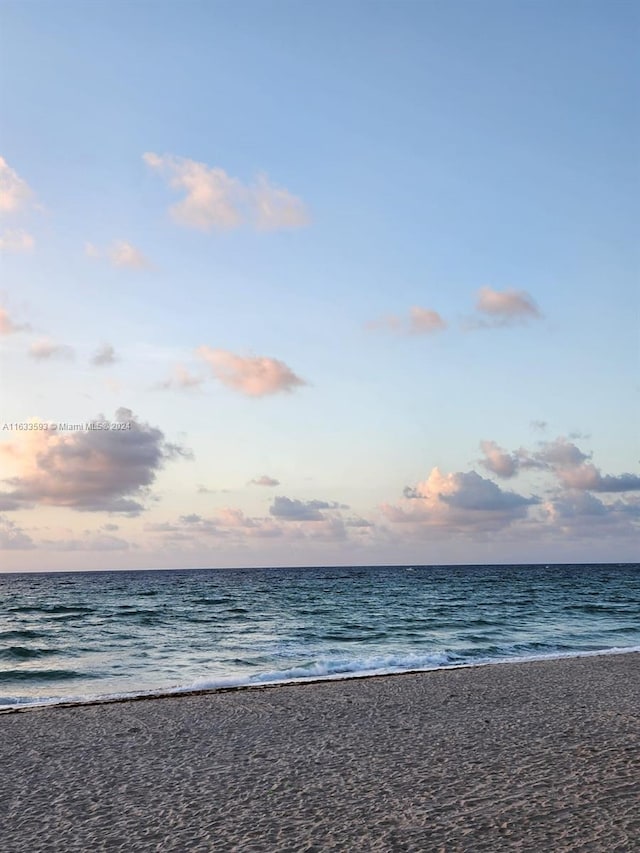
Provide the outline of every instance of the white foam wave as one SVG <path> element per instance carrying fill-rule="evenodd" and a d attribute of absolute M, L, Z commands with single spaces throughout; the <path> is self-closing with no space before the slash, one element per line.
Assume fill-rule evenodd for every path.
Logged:
<path fill-rule="evenodd" d="M 557 659 L 614 655 L 640 652 L 640 646 L 634 646 L 582 651 L 561 651 L 524 655 L 480 658 L 473 661 L 452 662 L 451 657 L 445 654 L 421 656 L 396 656 L 392 655 L 363 659 L 341 660 L 319 660 L 308 665 L 260 673 L 251 677 L 231 676 L 198 679 L 190 684 L 152 690 L 103 694 L 88 694 L 73 696 L 28 699 L 24 697 L 0 697 L 0 712 L 23 710 L 54 705 L 82 705 L 167 696 L 205 691 L 210 692 L 241 688 L 261 688 L 278 685 L 306 683 L 317 681 L 349 679 L 439 670 L 472 668 L 510 663 L 523 663 Z"/>

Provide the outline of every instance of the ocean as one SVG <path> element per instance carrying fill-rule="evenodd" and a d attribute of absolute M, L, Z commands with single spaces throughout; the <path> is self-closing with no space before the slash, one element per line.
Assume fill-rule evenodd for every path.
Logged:
<path fill-rule="evenodd" d="M 347 677 L 575 655 L 640 650 L 640 564 L 584 565 L 346 567 L 0 574 L 0 709 L 22 706 L 323 678 Z"/>

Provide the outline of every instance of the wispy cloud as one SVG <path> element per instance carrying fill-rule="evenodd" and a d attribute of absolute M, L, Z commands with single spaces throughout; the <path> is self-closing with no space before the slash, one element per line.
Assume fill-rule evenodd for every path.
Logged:
<path fill-rule="evenodd" d="M 368 330 L 382 330 L 399 334 L 416 335 L 431 335 L 447 328 L 447 323 L 437 311 L 417 306 L 412 306 L 409 311 L 408 316 L 405 318 L 390 314 L 365 324 Z"/>
<path fill-rule="evenodd" d="M 285 363 L 274 358 L 259 356 L 240 356 L 225 350 L 212 348 L 205 345 L 197 348 L 197 355 L 208 363 L 215 378 L 228 387 L 248 396 L 259 397 L 282 392 L 291 392 L 297 387 L 307 384 L 304 380 L 295 374 Z"/>
<path fill-rule="evenodd" d="M 0 307 L 0 335 L 4 336 L 20 332 L 27 332 L 31 330 L 30 324 L 19 324 L 12 320 L 6 309 Z"/>
<path fill-rule="evenodd" d="M 107 343 L 106 343 L 97 348 L 90 360 L 94 366 L 107 366 L 116 362 L 117 358 L 115 350 L 113 346 Z"/>
<path fill-rule="evenodd" d="M 249 485 L 254 485 L 268 487 L 274 487 L 280 485 L 280 481 L 274 478 L 267 475 L 263 475 L 249 481 Z"/>
<path fill-rule="evenodd" d="M 89 242 L 85 244 L 85 253 L 88 257 L 96 259 L 105 259 L 113 266 L 119 268 L 125 268 L 141 270 L 144 269 L 152 269 L 153 265 L 149 259 L 137 248 L 129 242 L 125 240 L 116 240 L 111 245 L 104 249 L 102 249 Z"/>
<path fill-rule="evenodd" d="M 31 536 L 24 532 L 24 529 L 14 522 L 0 515 L 0 550 L 30 550 L 36 547 Z"/>
<path fill-rule="evenodd" d="M 91 552 L 98 551 L 121 551 L 128 550 L 132 547 L 130 542 L 120 537 L 107 533 L 86 531 L 81 537 L 77 537 L 62 539 L 48 539 L 38 543 L 39 547 L 43 547 L 53 551 L 87 551 Z"/>
<path fill-rule="evenodd" d="M 274 498 L 273 502 L 269 510 L 270 514 L 276 518 L 287 521 L 324 521 L 326 517 L 321 510 L 331 510 L 348 509 L 346 505 L 335 502 L 330 502 L 319 500 L 302 501 L 297 499 L 291 499 L 285 496 L 279 496 Z"/>
<path fill-rule="evenodd" d="M 309 223 L 310 217 L 306 207 L 301 200 L 286 189 L 271 184 L 266 176 L 261 175 L 251 184 L 243 184 L 239 179 L 229 176 L 223 169 L 185 158 L 148 152 L 142 156 L 146 164 L 167 177 L 171 188 L 184 194 L 184 199 L 170 208 L 173 218 L 182 225 L 207 231 L 217 229 L 233 229 L 242 226 L 249 226 L 259 230 L 274 230 L 303 227 Z"/>
<path fill-rule="evenodd" d="M 191 374 L 183 365 L 177 365 L 173 370 L 172 375 L 157 386 L 161 390 L 191 390 L 200 388 L 205 378 Z"/>
<path fill-rule="evenodd" d="M 22 229 L 6 230 L 0 237 L 0 251 L 8 253 L 25 253 L 30 252 L 34 249 L 35 241 L 34 236 Z"/>
<path fill-rule="evenodd" d="M 71 346 L 57 343 L 49 338 L 43 338 L 31 344 L 29 351 L 29 355 L 36 360 L 42 361 L 53 359 L 71 360 L 75 358 L 75 351 Z"/>
<path fill-rule="evenodd" d="M 34 193 L 25 180 L 20 177 L 15 170 L 11 168 L 3 157 L 0 157 L 0 213 L 5 214 L 10 214 L 19 212 L 27 208 L 31 203 L 34 197 Z"/>
<path fill-rule="evenodd" d="M 481 287 L 478 293 L 476 304 L 476 315 L 467 321 L 466 328 L 487 328 L 517 325 L 531 320 L 540 319 L 542 315 L 531 296 L 524 291 L 509 289 L 502 291 L 495 290 L 489 287 Z"/>

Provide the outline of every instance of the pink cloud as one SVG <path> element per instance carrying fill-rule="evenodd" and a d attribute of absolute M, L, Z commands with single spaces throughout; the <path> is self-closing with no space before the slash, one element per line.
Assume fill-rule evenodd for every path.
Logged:
<path fill-rule="evenodd" d="M 473 532 L 499 530 L 526 516 L 529 506 L 538 503 L 537 498 L 528 498 L 514 492 L 501 490 L 496 484 L 472 471 L 444 474 L 436 467 L 431 472 L 427 479 L 405 490 L 405 499 L 398 505 L 383 504 L 381 510 L 386 519 L 395 524 L 411 524 L 415 527 Z"/>
<path fill-rule="evenodd" d="M 482 316 L 471 324 L 477 327 L 512 325 L 532 319 L 539 319 L 541 315 L 531 296 L 524 291 L 518 291 L 511 289 L 503 291 L 498 291 L 488 287 L 483 287 L 479 290 L 476 305 L 477 312 Z"/>
<path fill-rule="evenodd" d="M 0 157 L 0 213 L 15 213 L 23 209 L 28 206 L 33 196 L 33 192 L 25 181 L 11 168 L 3 157 Z"/>
<path fill-rule="evenodd" d="M 50 339 L 46 338 L 37 341 L 32 344 L 29 349 L 29 355 L 33 358 L 40 361 L 52 359 L 60 359 L 69 360 L 74 359 L 75 355 L 73 348 L 67 345 L 56 343 Z"/>
<path fill-rule="evenodd" d="M 9 315 L 6 309 L 0 307 L 0 335 L 8 335 L 23 331 L 30 331 L 30 327 L 29 324 L 18 324 L 13 321 Z"/>
<path fill-rule="evenodd" d="M 85 243 L 85 254 L 89 257 L 96 259 L 105 258 L 113 267 L 136 269 L 151 269 L 153 266 L 149 259 L 136 247 L 128 241 L 120 239 L 115 241 L 109 246 L 103 250 L 91 243 Z"/>
<path fill-rule="evenodd" d="M 7 230 L 0 237 L 0 251 L 14 253 L 31 252 L 35 245 L 35 239 L 31 234 L 23 230 Z"/>
<path fill-rule="evenodd" d="M 267 475 L 263 475 L 249 481 L 249 485 L 255 485 L 269 487 L 274 487 L 280 485 L 280 481 L 274 478 Z"/>
<path fill-rule="evenodd" d="M 112 423 L 101 416 L 89 425 L 113 423 L 123 428 L 113 429 L 87 429 L 82 425 L 72 431 L 59 429 L 35 430 L 22 434 L 19 442 L 0 445 L 0 452 L 18 468 L 18 474 L 4 480 L 11 489 L 0 496 L 14 503 L 14 508 L 39 504 L 66 507 L 78 510 L 115 512 L 136 515 L 144 509 L 143 503 L 158 473 L 168 461 L 189 455 L 184 448 L 166 441 L 161 430 L 138 421 L 129 409 L 119 408 Z"/>
<path fill-rule="evenodd" d="M 410 307 L 408 319 L 402 318 L 396 315 L 386 315 L 376 320 L 368 322 L 364 327 L 370 330 L 379 330 L 388 331 L 400 334 L 421 335 L 433 334 L 447 328 L 447 324 L 437 311 L 417 306 Z"/>
<path fill-rule="evenodd" d="M 419 335 L 422 334 L 432 334 L 446 328 L 446 323 L 438 312 L 431 309 L 427 309 L 417 306 L 410 308 L 410 320 L 409 331 L 413 334 Z"/>
<path fill-rule="evenodd" d="M 189 390 L 199 388 L 202 384 L 205 378 L 192 375 L 183 365 L 177 365 L 174 369 L 171 377 L 161 383 L 158 387 L 163 390 L 177 389 L 182 390 Z"/>
<path fill-rule="evenodd" d="M 309 223 L 309 214 L 302 201 L 285 189 L 271 184 L 266 176 L 262 175 L 251 185 L 245 185 L 239 179 L 229 176 L 223 169 L 185 158 L 148 152 L 143 155 L 143 159 L 148 166 L 167 176 L 171 188 L 184 193 L 184 198 L 171 208 L 171 214 L 176 221 L 186 226 L 206 231 L 217 229 L 227 230 L 247 225 L 259 230 L 272 230 L 301 227 Z"/>
<path fill-rule="evenodd" d="M 197 355 L 209 364 L 214 376 L 227 387 L 252 397 L 258 397 L 283 392 L 291 392 L 297 387 L 308 384 L 298 376 L 283 362 L 270 357 L 240 356 L 225 350 L 212 348 L 208 346 L 202 346 L 197 349 Z"/>

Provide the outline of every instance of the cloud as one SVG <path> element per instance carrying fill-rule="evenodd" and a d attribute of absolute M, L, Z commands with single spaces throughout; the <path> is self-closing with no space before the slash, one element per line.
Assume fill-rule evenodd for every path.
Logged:
<path fill-rule="evenodd" d="M 556 496 L 545 502 L 542 508 L 544 520 L 550 533 L 583 539 L 594 537 L 616 537 L 637 536 L 640 519 L 640 500 L 636 499 L 619 500 L 612 502 L 605 502 L 589 492 L 572 490 Z"/>
<path fill-rule="evenodd" d="M 30 536 L 24 532 L 22 528 L 12 521 L 0 515 L 0 550 L 30 550 L 36 547 Z"/>
<path fill-rule="evenodd" d="M 178 365 L 174 368 L 172 376 L 160 383 L 157 387 L 161 390 L 170 390 L 174 389 L 183 390 L 187 390 L 201 387 L 204 380 L 203 377 L 194 376 L 185 368 L 181 365 Z"/>
<path fill-rule="evenodd" d="M 124 427 L 120 429 L 96 429 L 95 425 L 106 422 L 102 416 L 91 423 L 95 428 L 70 432 L 46 430 L 28 432 L 19 444 L 0 445 L 0 452 L 19 465 L 20 474 L 5 480 L 12 490 L 1 495 L 24 506 L 40 504 L 70 508 L 81 511 L 103 511 L 137 515 L 145 509 L 143 501 L 150 496 L 150 489 L 157 475 L 169 461 L 190 456 L 187 451 L 178 445 L 167 442 L 161 430 L 139 421 L 129 409 L 121 408 L 116 411 L 114 424 Z"/>
<path fill-rule="evenodd" d="M 3 157 L 0 157 L 0 213 L 9 214 L 18 212 L 26 208 L 30 203 L 33 197 L 33 192 L 25 181 L 11 168 Z"/>
<path fill-rule="evenodd" d="M 261 230 L 273 230 L 302 227 L 310 222 L 309 214 L 303 202 L 287 190 L 271 184 L 266 176 L 260 175 L 253 184 L 243 184 L 239 179 L 229 176 L 223 169 L 185 158 L 148 152 L 143 155 L 143 159 L 148 166 L 166 176 L 171 188 L 184 194 L 184 198 L 170 209 L 173 218 L 182 225 L 206 231 L 217 229 L 226 230 L 246 226 Z"/>
<path fill-rule="evenodd" d="M 541 449 L 534 454 L 536 459 L 542 463 L 548 468 L 554 470 L 570 469 L 579 466 L 590 458 L 590 455 L 585 453 L 578 448 L 574 443 L 563 437 L 559 437 L 553 441 L 541 443 Z"/>
<path fill-rule="evenodd" d="M 384 504 L 381 508 L 383 514 L 391 523 L 412 524 L 417 527 L 456 531 L 483 531 L 498 530 L 527 515 L 528 507 L 539 502 L 535 497 L 525 497 L 514 492 L 501 490 L 496 484 L 472 471 L 442 474 L 436 466 L 425 481 L 404 490 L 404 501 L 399 505 Z"/>
<path fill-rule="evenodd" d="M 486 469 L 503 478 L 512 478 L 522 469 L 532 469 L 545 470 L 553 473 L 562 487 L 566 489 L 607 493 L 615 493 L 640 490 L 640 476 L 630 473 L 624 473 L 617 475 L 604 475 L 591 461 L 591 454 L 586 453 L 566 437 L 561 436 L 551 441 L 539 443 L 539 450 L 529 451 L 523 448 L 510 453 L 501 448 L 493 441 L 481 441 L 481 447 L 485 458 L 479 461 Z"/>
<path fill-rule="evenodd" d="M 255 485 L 269 487 L 274 487 L 280 485 L 280 481 L 274 478 L 267 475 L 263 475 L 249 481 L 248 485 Z"/>
<path fill-rule="evenodd" d="M 110 246 L 103 250 L 91 243 L 85 243 L 85 254 L 89 257 L 96 259 L 100 259 L 104 257 L 112 266 L 120 268 L 141 269 L 152 269 L 153 265 L 143 253 L 129 242 L 125 240 L 118 240 L 113 242 Z"/>
<path fill-rule="evenodd" d="M 417 306 L 410 308 L 410 321 L 409 330 L 411 334 L 421 335 L 424 334 L 432 334 L 446 328 L 446 323 L 438 312 L 431 309 L 427 309 Z"/>
<path fill-rule="evenodd" d="M 253 397 L 258 397 L 283 392 L 291 392 L 294 388 L 307 384 L 304 380 L 299 377 L 283 362 L 269 357 L 239 356 L 225 350 L 212 348 L 208 346 L 200 346 L 197 350 L 197 355 L 208 363 L 214 376 L 227 387 Z"/>
<path fill-rule="evenodd" d="M 591 491 L 607 493 L 615 493 L 640 490 L 640 476 L 629 473 L 625 473 L 618 475 L 603 475 L 592 463 L 582 463 L 574 467 L 560 468 L 555 470 L 561 483 L 565 488 L 586 491 Z"/>
<path fill-rule="evenodd" d="M 5 231 L 0 237 L 0 251 L 4 252 L 17 253 L 28 252 L 32 251 L 35 245 L 35 240 L 33 236 L 24 230 L 17 229 Z"/>
<path fill-rule="evenodd" d="M 419 335 L 434 334 L 447 328 L 447 324 L 437 311 L 417 306 L 412 306 L 409 311 L 409 316 L 405 319 L 395 315 L 387 315 L 366 324 L 365 328 L 372 330 L 383 330 L 400 334 Z"/>
<path fill-rule="evenodd" d="M 354 516 L 345 520 L 345 524 L 347 527 L 360 528 L 373 528 L 375 525 L 371 522 L 359 516 Z"/>
<path fill-rule="evenodd" d="M 106 342 L 96 350 L 90 361 L 95 366 L 105 366 L 110 365 L 116 362 L 117 358 L 114 347 Z"/>
<path fill-rule="evenodd" d="M 73 348 L 67 345 L 54 343 L 51 339 L 45 338 L 32 343 L 29 349 L 29 355 L 33 358 L 37 360 L 61 359 L 68 360 L 75 358 L 75 354 Z"/>
<path fill-rule="evenodd" d="M 164 538 L 174 541 L 194 544 L 202 536 L 216 536 L 225 535 L 216 519 L 207 519 L 195 513 L 180 516 L 176 522 L 149 523 L 143 528 L 147 531 L 156 534 L 161 534 Z"/>
<path fill-rule="evenodd" d="M 18 324 L 13 321 L 9 315 L 6 309 L 0 307 L 0 336 L 8 335 L 23 331 L 30 331 L 31 328 L 29 324 Z"/>
<path fill-rule="evenodd" d="M 120 267 L 126 267 L 134 269 L 140 269 L 149 268 L 152 266 L 150 262 L 141 251 L 125 240 L 121 240 L 115 242 L 108 250 L 107 255 L 113 266 Z"/>
<path fill-rule="evenodd" d="M 468 328 L 484 328 L 510 326 L 541 318 L 541 314 L 530 295 L 523 291 L 518 291 L 511 289 L 500 292 L 489 287 L 483 287 L 479 290 L 476 305 L 477 316 L 467 323 Z"/>
<path fill-rule="evenodd" d="M 270 514 L 276 518 L 288 521 L 321 521 L 327 519 L 320 510 L 326 510 L 345 509 L 349 507 L 338 503 L 319 500 L 303 501 L 282 496 L 277 496 L 274 500 L 269 510 Z"/>
<path fill-rule="evenodd" d="M 509 454 L 497 445 L 496 441 L 482 441 L 480 445 L 482 450 L 485 455 L 485 459 L 481 460 L 481 464 L 490 471 L 503 478 L 510 478 L 516 475 L 518 471 L 518 460 L 514 454 Z"/>
<path fill-rule="evenodd" d="M 44 540 L 38 545 L 53 551 L 122 551 L 131 549 L 131 544 L 122 538 L 103 533 L 94 533 L 88 532 L 81 538 L 75 538 L 56 540 Z"/>
<path fill-rule="evenodd" d="M 533 420 L 529 423 L 532 429 L 540 432 L 544 432 L 549 424 L 545 421 L 541 420 Z"/>
<path fill-rule="evenodd" d="M 624 473 L 617 475 L 604 475 L 591 461 L 591 454 L 584 453 L 579 447 L 564 437 L 558 437 L 554 441 L 541 443 L 541 449 L 533 454 L 533 458 L 555 474 L 563 488 L 576 490 L 615 493 L 640 490 L 640 476 L 630 473 Z"/>
<path fill-rule="evenodd" d="M 527 450 L 521 448 L 510 453 L 502 448 L 494 441 L 485 440 L 479 443 L 485 457 L 479 461 L 483 467 L 500 477 L 506 479 L 516 476 L 521 469 L 543 468 L 544 464 L 539 460 L 535 459 Z"/>

